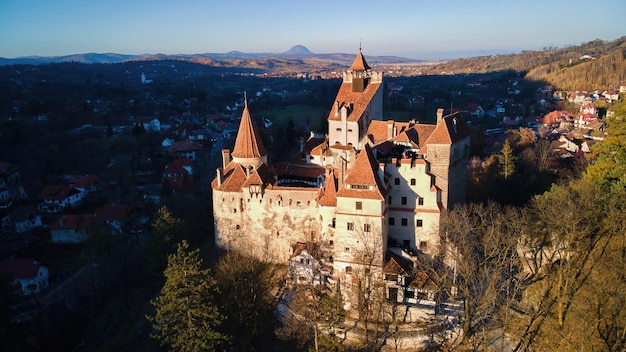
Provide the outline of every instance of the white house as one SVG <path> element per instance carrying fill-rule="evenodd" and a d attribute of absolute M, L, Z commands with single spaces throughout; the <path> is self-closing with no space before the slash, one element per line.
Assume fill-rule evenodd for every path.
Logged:
<path fill-rule="evenodd" d="M 0 272 L 4 272 L 14 279 L 23 294 L 26 295 L 36 294 L 48 287 L 49 273 L 48 268 L 36 260 L 32 259 L 7 259 L 0 262 Z"/>
<path fill-rule="evenodd" d="M 50 227 L 51 239 L 53 243 L 81 243 L 90 238 L 95 220 L 95 214 L 64 214 Z"/>
<path fill-rule="evenodd" d="M 38 228 L 42 226 L 42 218 L 38 209 L 33 206 L 14 210 L 2 218 L 2 228 L 6 231 L 17 233 L 23 233 Z"/>
<path fill-rule="evenodd" d="M 320 271 L 321 267 L 319 262 L 309 251 L 314 253 L 318 251 L 319 246 L 312 244 L 306 244 L 301 242 L 294 245 L 294 251 L 288 262 L 289 273 L 291 278 L 294 283 L 298 284 L 319 285 L 323 279 Z"/>
<path fill-rule="evenodd" d="M 63 209 L 72 208 L 78 205 L 83 200 L 85 193 L 73 187 L 67 186 L 45 185 L 37 198 L 40 200 L 39 209 L 44 211 L 53 212 L 63 211 Z"/>

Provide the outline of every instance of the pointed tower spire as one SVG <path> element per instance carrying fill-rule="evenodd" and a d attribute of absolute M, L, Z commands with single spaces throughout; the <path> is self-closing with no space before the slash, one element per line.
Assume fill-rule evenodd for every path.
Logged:
<path fill-rule="evenodd" d="M 249 166 L 258 166 L 262 163 L 267 163 L 267 152 L 258 133 L 253 124 L 252 119 L 247 104 L 247 97 L 244 91 L 244 107 L 241 120 L 236 139 L 232 154 L 233 161 L 248 167 Z"/>
<path fill-rule="evenodd" d="M 359 46 L 359 51 L 354 61 L 348 71 L 363 71 L 370 70 L 371 68 L 367 63 L 364 58 L 362 54 L 361 43 Z"/>

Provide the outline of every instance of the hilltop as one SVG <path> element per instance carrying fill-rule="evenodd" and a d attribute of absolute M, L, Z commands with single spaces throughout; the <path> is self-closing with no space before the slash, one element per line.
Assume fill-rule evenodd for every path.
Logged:
<path fill-rule="evenodd" d="M 577 46 L 570 46 L 562 48 L 550 48 L 546 50 L 524 51 L 518 54 L 479 56 L 440 63 L 432 66 L 425 72 L 429 74 L 455 74 L 484 73 L 511 70 L 524 73 L 526 78 L 533 80 L 543 80 L 554 86 L 564 90 L 573 90 L 582 88 L 603 87 L 616 87 L 626 82 L 626 36 L 613 41 L 604 41 L 599 39 Z"/>

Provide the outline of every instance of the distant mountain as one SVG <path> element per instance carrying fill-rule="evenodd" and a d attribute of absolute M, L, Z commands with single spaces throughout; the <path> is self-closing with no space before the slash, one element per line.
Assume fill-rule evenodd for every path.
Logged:
<path fill-rule="evenodd" d="M 305 59 L 320 60 L 341 65 L 350 65 L 354 59 L 355 54 L 334 53 L 328 54 L 314 54 L 309 49 L 302 45 L 296 45 L 287 51 L 280 53 L 247 53 L 239 51 L 233 51 L 225 53 L 179 54 L 175 55 L 159 54 L 128 55 L 112 53 L 90 53 L 51 57 L 42 57 L 38 56 L 11 58 L 0 58 L 0 65 L 11 65 L 28 64 L 33 65 L 64 62 L 93 63 L 117 63 L 134 60 L 139 60 L 143 61 L 152 60 L 180 60 L 197 62 L 207 64 L 220 60 L 245 60 L 268 59 Z M 421 62 L 417 60 L 394 56 L 367 56 L 367 60 L 369 64 L 388 63 L 398 63 Z"/>
<path fill-rule="evenodd" d="M 303 56 L 309 55 L 313 55 L 313 54 L 309 49 L 304 46 L 300 45 L 295 45 L 289 50 L 283 53 L 283 55 L 305 55 Z"/>

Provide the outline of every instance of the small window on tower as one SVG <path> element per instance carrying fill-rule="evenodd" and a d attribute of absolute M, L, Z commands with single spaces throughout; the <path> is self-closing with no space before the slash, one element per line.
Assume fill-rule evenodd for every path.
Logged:
<path fill-rule="evenodd" d="M 395 178 L 394 181 L 394 185 L 398 185 L 400 184 L 400 180 L 399 178 Z"/>
<path fill-rule="evenodd" d="M 423 227 L 423 220 L 421 219 L 417 219 L 416 222 L 416 226 L 419 227 Z"/>
<path fill-rule="evenodd" d="M 362 210 L 362 203 L 361 201 L 357 201 L 356 204 L 356 210 Z"/>
<path fill-rule="evenodd" d="M 410 181 L 410 183 L 412 186 L 416 185 L 416 179 L 414 178 L 413 177 Z"/>
<path fill-rule="evenodd" d="M 418 205 L 424 205 L 424 198 L 422 197 L 418 197 Z"/>

